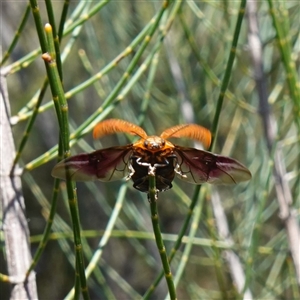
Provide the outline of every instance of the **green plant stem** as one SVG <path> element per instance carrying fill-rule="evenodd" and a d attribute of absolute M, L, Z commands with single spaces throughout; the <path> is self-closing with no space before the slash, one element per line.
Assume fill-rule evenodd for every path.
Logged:
<path fill-rule="evenodd" d="M 28 140 L 29 135 L 34 124 L 39 111 L 39 108 L 46 92 L 48 85 L 48 78 L 46 77 L 44 81 L 43 85 L 39 93 L 38 98 L 31 117 L 27 124 L 22 138 L 20 143 L 13 163 L 12 170 L 13 171 L 21 156 L 22 152 L 23 151 Z"/>
<path fill-rule="evenodd" d="M 30 0 L 31 9 L 33 14 L 34 19 L 37 32 L 41 48 L 43 54 L 47 52 L 47 43 L 45 35 L 41 17 L 40 14 L 39 7 L 36 0 Z"/>
<path fill-rule="evenodd" d="M 210 147 L 210 151 L 214 148 L 215 144 L 215 138 L 217 134 L 220 115 L 223 104 L 224 96 L 228 85 L 233 64 L 235 56 L 235 53 L 242 22 L 244 15 L 245 10 L 246 0 L 242 0 L 240 8 L 240 12 L 238 18 L 233 40 L 232 43 L 230 55 L 228 60 L 224 78 L 221 87 L 220 95 L 219 95 L 215 117 L 213 123 L 213 128 L 212 132 L 214 137 L 213 142 Z M 195 187 L 195 193 L 190 208 L 190 213 L 188 214 L 178 238 L 175 247 L 171 250 L 171 255 L 168 260 L 171 261 L 175 254 L 181 243 L 182 236 L 183 236 L 188 225 L 195 206 L 197 202 L 199 191 L 200 193 L 200 186 Z M 162 274 L 160 274 L 155 281 L 149 290 L 144 294 L 144 299 L 148 299 L 153 291 L 155 286 L 158 284 L 162 277 Z"/>
<path fill-rule="evenodd" d="M 45 0 L 47 12 L 49 20 L 49 22 L 52 28 L 52 32 L 53 36 L 55 50 L 56 56 L 56 62 L 58 71 L 60 78 L 61 82 L 63 80 L 62 73 L 62 64 L 61 60 L 60 51 L 59 38 L 57 34 L 56 25 L 53 9 L 51 0 Z"/>
<path fill-rule="evenodd" d="M 54 221 L 54 217 L 56 213 L 57 201 L 58 200 L 59 186 L 60 180 L 56 179 L 55 178 L 54 183 L 52 197 L 51 203 L 51 207 L 48 219 L 47 218 L 47 223 L 45 228 L 37 250 L 36 251 L 32 260 L 32 262 L 27 272 L 26 273 L 26 278 L 29 278 L 28 277 L 35 267 L 39 260 L 47 244 L 51 231 L 52 225 Z M 62 151 L 62 147 L 60 145 L 59 149 L 60 151 L 58 157 L 58 161 L 60 161 L 61 160 L 63 155 Z M 32 188 L 33 184 L 33 183 L 29 184 Z"/>
<path fill-rule="evenodd" d="M 49 239 L 54 218 L 56 211 L 58 197 L 60 180 L 55 179 L 54 184 L 52 197 L 51 204 L 51 208 L 50 212 L 45 229 L 44 230 L 43 234 L 37 249 L 32 260 L 32 262 L 26 273 L 26 279 L 28 278 L 30 274 L 34 269 L 38 262 L 46 246 Z"/>
<path fill-rule="evenodd" d="M 46 64 L 48 77 L 55 106 L 58 118 L 60 129 L 61 146 L 62 146 L 64 158 L 70 157 L 69 138 L 68 111 L 68 105 L 64 96 L 63 88 L 60 79 L 55 59 L 55 53 L 52 29 L 51 24 L 46 24 L 45 28 L 48 44 L 47 53 L 42 54 Z M 80 232 L 80 225 L 76 192 L 76 188 L 73 182 L 69 180 L 66 181 L 70 209 L 73 226 L 74 237 L 76 257 L 76 273 L 78 272 L 80 279 L 81 291 L 84 299 L 89 299 L 89 296 L 86 283 L 86 279 L 84 269 L 83 253 Z M 78 287 L 77 280 L 75 280 L 75 286 Z M 76 291 L 75 294 L 79 294 Z"/>
<path fill-rule="evenodd" d="M 112 231 L 118 218 L 120 211 L 123 205 L 124 200 L 127 188 L 127 184 L 123 184 L 121 188 L 120 189 L 115 206 L 115 208 L 112 213 L 109 221 L 107 225 L 103 236 L 99 243 L 98 248 L 93 255 L 93 256 L 90 260 L 90 262 L 86 269 L 86 276 L 87 278 L 91 275 L 98 263 L 102 255 L 104 249 L 109 240 L 110 237 L 112 233 Z M 72 299 L 74 295 L 74 290 L 73 288 L 65 298 L 65 300 L 70 299 Z M 138 295 L 136 294 L 133 296 L 137 297 Z"/>
<path fill-rule="evenodd" d="M 168 287 L 170 298 L 172 300 L 176 299 L 176 292 L 174 284 L 173 278 L 168 259 L 165 246 L 163 241 L 159 224 L 159 220 L 157 208 L 157 194 L 155 176 L 155 167 L 154 170 L 149 170 L 148 177 L 149 175 L 149 192 L 148 196 L 150 205 L 151 213 L 151 217 L 153 229 L 157 246 L 161 259 L 163 267 L 164 273 Z"/>
<path fill-rule="evenodd" d="M 81 25 L 86 22 L 102 9 L 110 0 L 106 0 L 98 3 L 88 12 L 80 16 L 75 15 L 73 19 L 70 23 L 72 24 L 64 30 L 63 36 L 65 36 L 72 32 L 76 27 Z M 41 54 L 40 49 L 36 49 L 18 61 L 9 66 L 9 68 L 2 73 L 11 74 L 16 72 L 22 68 L 28 67 L 31 62 L 34 61 L 37 56 Z M 36 0 L 29 0 L 36 24 L 39 22 L 42 28 L 42 24 L 39 14 L 39 9 Z M 85 2 L 82 0 L 79 4 L 81 9 L 81 4 Z M 42 53 L 44 53 L 43 48 L 42 49 Z M 40 35 L 39 31 L 38 33 L 39 37 Z"/>
<path fill-rule="evenodd" d="M 35 109 L 37 101 L 37 95 L 35 95 L 17 114 L 17 115 L 12 117 L 13 123 L 14 124 L 26 119 L 31 116 L 33 112 L 30 110 Z M 82 28 L 82 24 L 81 26 L 76 27 L 72 33 L 72 35 L 68 42 L 65 46 L 63 51 L 61 57 L 62 62 L 64 62 L 71 51 L 72 47 L 74 44 Z M 51 100 L 47 103 L 39 107 L 38 110 L 39 113 L 46 110 L 54 105 L 52 100 Z M 24 64 L 27 62 L 25 61 L 21 60 L 19 62 Z M 77 17 L 77 12 L 76 14 L 75 12 L 73 17 Z M 70 94 L 69 94 L 71 98 L 74 95 Z M 33 58 L 27 58 L 29 59 L 27 60 L 31 59 Z"/>
<path fill-rule="evenodd" d="M 212 126 L 212 143 L 210 149 L 210 150 L 214 149 L 216 141 L 216 135 L 217 137 L 220 115 L 222 110 L 224 98 L 229 83 L 231 72 L 232 74 L 232 69 L 234 61 L 236 55 L 236 51 L 238 40 L 240 34 L 242 22 L 245 14 L 246 0 L 242 0 L 240 6 L 239 12 L 236 25 L 231 46 L 229 58 L 228 59 L 224 77 L 222 82 L 219 96 L 217 101 L 216 110 Z"/>
<path fill-rule="evenodd" d="M 194 209 L 198 201 L 198 198 L 200 191 L 201 186 L 200 185 L 195 188 L 195 190 L 191 203 L 189 207 L 189 210 L 187 214 L 182 227 L 179 233 L 175 243 L 171 251 L 168 259 L 170 264 L 173 259 L 182 242 L 182 239 L 190 223 L 191 218 L 193 214 Z M 154 281 L 151 286 L 146 292 L 143 297 L 144 300 L 149 299 L 149 298 L 159 283 L 162 278 L 164 274 L 163 270 L 157 277 Z M 203 203 L 201 201 L 201 207 Z"/>
<path fill-rule="evenodd" d="M 29 120 L 24 133 L 16 154 L 13 165 L 12 170 L 14 170 L 15 166 L 20 158 L 23 150 L 26 144 L 31 130 L 34 124 L 36 118 L 39 112 L 40 107 L 48 86 L 48 78 L 46 77 L 43 84 L 38 96 L 37 101 L 34 101 L 35 104 L 30 120 Z M 59 69 L 60 75 L 61 80 L 62 80 L 62 76 L 61 63 L 60 55 L 57 55 L 56 53 L 60 53 L 59 47 L 59 43 L 58 44 L 57 46 L 55 43 L 55 56 L 59 59 L 57 60 L 60 65 Z M 60 23 L 61 27 L 63 28 L 65 22 L 68 5 L 68 3 L 65 3 Z M 50 14 L 53 18 L 51 23 L 55 23 L 54 16 L 51 3 L 50 4 L 48 0 L 46 2 L 49 7 L 51 14 Z M 27 18 L 26 14 L 28 10 L 28 15 L 30 12 L 30 6 L 28 3 L 28 8 L 27 8 L 25 13 L 24 18 L 21 23 L 20 28 L 21 28 L 22 24 L 25 25 L 25 21 Z M 62 33 L 59 36 L 59 42 L 60 42 L 61 41 Z M 18 34 L 23 30 L 19 29 Z M 48 8 L 47 6 L 47 10 L 48 12 Z"/>
<path fill-rule="evenodd" d="M 28 19 L 28 17 L 30 13 L 30 4 L 28 4 L 26 8 L 20 24 L 16 32 L 15 33 L 14 37 L 8 49 L 4 54 L 2 59 L 0 63 L 0 67 L 2 67 L 6 61 L 7 61 L 14 49 L 23 30 Z"/>
<path fill-rule="evenodd" d="M 63 32 L 67 17 L 69 7 L 70 3 L 70 0 L 65 0 L 61 16 L 60 21 L 58 32 L 59 44 L 61 41 L 63 36 Z"/>

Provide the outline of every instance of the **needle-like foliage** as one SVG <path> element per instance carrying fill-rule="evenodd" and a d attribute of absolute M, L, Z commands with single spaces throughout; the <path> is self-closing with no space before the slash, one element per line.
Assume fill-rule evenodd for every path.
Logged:
<path fill-rule="evenodd" d="M 82 297 L 96 299 L 162 299 L 166 297 L 182 299 L 300 299 L 300 235 L 299 222 L 300 200 L 300 117 L 300 85 L 299 81 L 300 61 L 300 5 L 298 1 L 146 1 L 31 1 L 29 6 L 25 3 L 2 2 L 1 16 L 3 25 L 1 75 L 7 78 L 11 110 L 11 125 L 17 150 L 13 164 L 22 168 L 23 189 L 33 257 L 32 266 L 18 280 L 36 272 L 39 298 L 69 299 Z M 51 171 L 56 162 L 71 155 L 130 143 L 137 140 L 133 135 L 119 134 L 93 140 L 92 131 L 97 123 L 108 118 L 124 119 L 140 126 L 150 135 L 158 135 L 164 130 L 177 124 L 196 123 L 212 131 L 212 152 L 238 159 L 251 170 L 252 179 L 248 182 L 225 186 L 204 185 L 199 186 L 175 179 L 171 190 L 149 197 L 133 188 L 131 181 L 97 182 L 71 183 L 51 178 Z M 15 278 L 11 278 L 1 263 L 1 289 L 5 299 L 10 295 L 9 282 L 14 283 Z M 185 139 L 175 138 L 176 144 L 196 148 Z M 7 239 L 1 253 L 1 262 L 6 260 Z M 1 220 L 7 227 L 4 206 Z"/>

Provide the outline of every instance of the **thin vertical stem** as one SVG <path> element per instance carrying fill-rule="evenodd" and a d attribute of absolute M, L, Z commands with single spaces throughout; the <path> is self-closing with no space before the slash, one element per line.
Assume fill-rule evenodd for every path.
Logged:
<path fill-rule="evenodd" d="M 246 0 L 242 0 L 240 6 L 239 13 L 232 42 L 229 58 L 228 59 L 224 77 L 222 83 L 220 92 L 217 103 L 215 115 L 212 126 L 212 130 L 213 140 L 211 145 L 210 150 L 214 149 L 218 130 L 220 116 L 223 105 L 224 97 L 228 86 L 233 65 L 236 54 L 236 50 L 239 37 L 241 29 L 242 22 L 245 14 Z"/>
<path fill-rule="evenodd" d="M 169 262 L 164 244 L 162 237 L 160 228 L 159 223 L 159 218 L 157 208 L 157 193 L 155 175 L 155 167 L 149 167 L 149 173 L 148 171 L 149 179 L 149 193 L 148 195 L 150 204 L 152 224 L 156 242 L 158 248 L 162 263 L 164 271 L 164 275 L 168 286 L 169 293 L 171 300 L 176 299 L 176 292 L 172 274 L 170 267 Z"/>
<path fill-rule="evenodd" d="M 48 43 L 47 52 L 42 56 L 46 64 L 49 81 L 51 89 L 52 95 L 54 101 L 60 127 L 60 135 L 64 158 L 70 157 L 69 136 L 68 111 L 68 105 L 65 98 L 63 89 L 55 59 L 55 53 L 52 29 L 51 24 L 46 24 L 45 29 Z M 84 299 L 89 299 L 84 268 L 83 252 L 82 248 L 78 207 L 76 191 L 76 187 L 72 181 L 68 180 L 66 182 L 70 209 L 73 226 L 73 230 L 76 256 L 76 279 L 77 277 L 77 271 L 79 275 L 81 291 Z M 77 281 L 75 279 L 75 287 L 79 288 Z M 74 294 L 78 294 L 77 290 Z"/>

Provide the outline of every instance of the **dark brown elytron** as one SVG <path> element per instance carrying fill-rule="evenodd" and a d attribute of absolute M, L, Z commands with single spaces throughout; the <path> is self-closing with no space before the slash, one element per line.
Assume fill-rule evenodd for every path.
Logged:
<path fill-rule="evenodd" d="M 179 138 L 184 137 L 199 141 L 207 148 L 211 142 L 211 132 L 205 128 L 195 124 L 185 124 L 172 127 L 166 130 L 159 136 L 148 136 L 144 130 L 140 127 L 127 121 L 116 119 L 110 119 L 99 123 L 94 129 L 93 134 L 94 138 L 99 138 L 109 134 L 120 133 L 126 133 L 139 136 L 140 138 L 137 142 L 123 146 L 112 147 L 98 150 L 88 154 L 81 154 L 70 157 L 62 161 L 55 166 L 52 172 L 52 176 L 63 179 L 68 178 L 75 181 L 90 181 L 94 180 L 107 181 L 117 180 L 125 177 L 133 180 L 133 187 L 143 192 L 148 192 L 149 186 L 149 173 L 155 175 L 157 191 L 161 192 L 170 189 L 175 175 L 182 180 L 195 184 L 201 184 L 207 182 L 213 184 L 227 184 L 236 183 L 249 180 L 252 177 L 250 171 L 243 165 L 237 161 L 231 158 L 214 154 L 209 152 L 193 148 L 183 147 L 171 143 L 167 139 L 172 137 Z"/>

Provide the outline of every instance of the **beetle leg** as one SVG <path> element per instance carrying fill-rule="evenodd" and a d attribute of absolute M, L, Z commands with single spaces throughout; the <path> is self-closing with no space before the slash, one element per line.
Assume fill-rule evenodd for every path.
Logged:
<path fill-rule="evenodd" d="M 155 168 L 160 167 L 164 167 L 168 165 L 169 163 L 166 159 L 166 163 L 155 163 L 154 166 Z"/>
<path fill-rule="evenodd" d="M 129 169 L 129 173 L 126 177 L 125 179 L 126 181 L 130 180 L 133 175 L 135 172 L 135 171 L 131 164 L 130 163 L 128 167 Z"/>
<path fill-rule="evenodd" d="M 140 165 L 149 167 L 152 165 L 149 163 L 145 162 L 141 162 L 141 158 L 137 158 L 136 163 L 138 163 Z"/>
<path fill-rule="evenodd" d="M 188 177 L 184 174 L 182 172 L 180 168 L 180 166 L 177 162 L 175 169 L 173 170 L 182 178 L 186 178 Z"/>
<path fill-rule="evenodd" d="M 153 176 L 155 176 L 156 167 L 156 163 L 154 166 L 150 165 L 148 167 L 148 175 Z"/>

